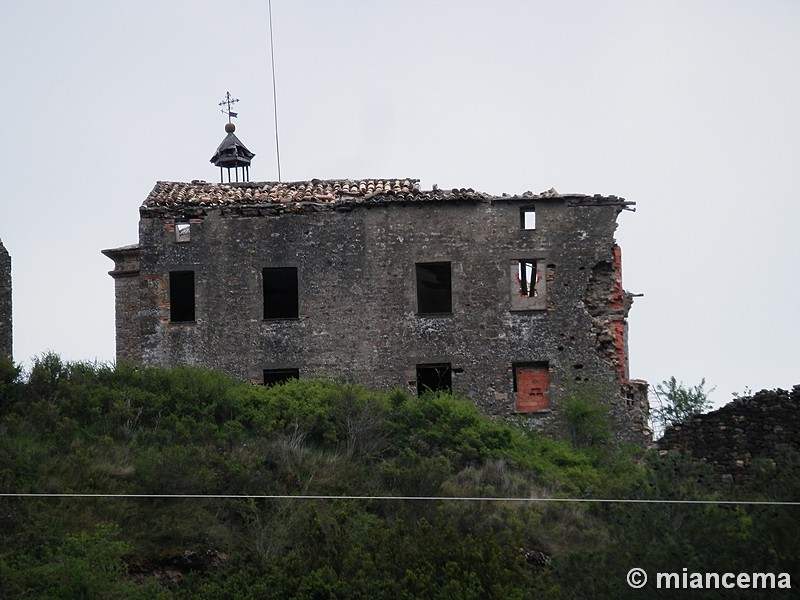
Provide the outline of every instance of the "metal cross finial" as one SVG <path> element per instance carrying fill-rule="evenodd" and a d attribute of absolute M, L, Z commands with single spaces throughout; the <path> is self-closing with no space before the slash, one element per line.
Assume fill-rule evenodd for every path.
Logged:
<path fill-rule="evenodd" d="M 222 106 L 221 112 L 228 115 L 228 122 L 230 123 L 232 118 L 238 117 L 238 113 L 231 111 L 231 106 L 235 103 L 239 102 L 239 98 L 233 98 L 230 93 L 231 92 L 226 92 L 225 99 L 217 105 Z"/>

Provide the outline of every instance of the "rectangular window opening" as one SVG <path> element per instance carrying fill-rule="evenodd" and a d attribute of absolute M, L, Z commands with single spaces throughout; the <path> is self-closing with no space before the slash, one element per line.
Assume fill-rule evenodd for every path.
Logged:
<path fill-rule="evenodd" d="M 549 364 L 545 362 L 533 362 L 531 363 L 514 363 L 513 368 L 513 388 L 515 400 L 515 411 L 519 413 L 528 413 L 550 411 L 549 388 Z"/>
<path fill-rule="evenodd" d="M 510 283 L 511 303 L 510 310 L 515 311 L 543 310 L 547 308 L 553 285 L 552 280 L 547 279 L 548 271 L 545 267 L 547 259 L 541 258 L 522 258 L 510 260 Z M 554 278 L 554 268 L 552 274 Z"/>
<path fill-rule="evenodd" d="M 417 313 L 422 314 L 452 313 L 452 279 L 450 262 L 438 262 L 436 263 L 416 263 Z"/>
<path fill-rule="evenodd" d="M 191 239 L 191 227 L 190 223 L 186 222 L 180 222 L 175 224 L 175 241 L 181 243 L 189 242 Z"/>
<path fill-rule="evenodd" d="M 522 207 L 520 210 L 521 229 L 526 230 L 534 230 L 536 227 L 536 218 L 535 211 L 534 207 Z"/>
<path fill-rule="evenodd" d="M 288 267 L 284 268 L 264 268 L 263 270 L 264 319 L 297 318 L 299 313 L 298 273 L 296 267 Z"/>
<path fill-rule="evenodd" d="M 173 322 L 187 322 L 195 320 L 195 280 L 193 271 L 178 271 L 169 273 L 169 285 L 170 319 Z"/>
<path fill-rule="evenodd" d="M 271 369 L 263 371 L 263 377 L 264 385 L 267 386 L 279 385 L 293 379 L 299 379 L 299 369 Z"/>
<path fill-rule="evenodd" d="M 452 392 L 452 369 L 450 363 L 442 363 L 438 364 L 421 364 L 416 366 L 417 390 L 418 395 L 422 395 L 429 391 L 435 392 L 440 391 Z"/>
<path fill-rule="evenodd" d="M 535 260 L 520 260 L 518 265 L 517 276 L 519 284 L 519 291 L 520 297 L 527 298 L 534 298 L 538 295 L 537 284 L 537 265 Z"/>

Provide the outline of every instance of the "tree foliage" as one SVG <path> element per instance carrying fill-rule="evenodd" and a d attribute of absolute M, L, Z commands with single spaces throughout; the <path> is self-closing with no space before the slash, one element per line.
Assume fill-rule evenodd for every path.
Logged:
<path fill-rule="evenodd" d="M 652 424 L 658 438 L 669 425 L 681 423 L 694 415 L 703 413 L 713 405 L 707 396 L 715 389 L 705 390 L 705 377 L 695 386 L 685 386 L 683 382 L 679 382 L 673 376 L 651 388 L 655 402 L 651 401 L 650 406 Z"/>

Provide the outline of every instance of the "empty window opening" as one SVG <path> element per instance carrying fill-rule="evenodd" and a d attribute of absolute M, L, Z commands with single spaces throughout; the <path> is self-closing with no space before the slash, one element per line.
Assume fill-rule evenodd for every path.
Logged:
<path fill-rule="evenodd" d="M 264 385 L 267 386 L 279 385 L 293 379 L 299 379 L 299 369 L 270 369 L 268 370 L 264 370 L 263 375 Z"/>
<path fill-rule="evenodd" d="M 452 369 L 450 363 L 443 363 L 439 364 L 421 364 L 416 366 L 417 386 L 417 391 L 418 395 L 422 395 L 426 392 L 431 391 L 435 392 L 440 391 L 452 392 Z"/>
<path fill-rule="evenodd" d="M 524 230 L 534 230 L 536 227 L 536 218 L 535 211 L 534 207 L 524 207 L 520 209 L 520 214 L 521 228 Z"/>
<path fill-rule="evenodd" d="M 295 318 L 299 317 L 299 301 L 297 268 L 293 267 L 285 268 L 263 268 L 264 319 Z"/>
<path fill-rule="evenodd" d="M 550 410 L 549 395 L 549 366 L 547 362 L 535 362 L 533 363 L 523 363 L 515 364 L 513 370 L 513 387 L 515 399 L 515 412 L 522 413 L 540 412 Z"/>
<path fill-rule="evenodd" d="M 416 263 L 417 312 L 421 314 L 452 313 L 452 287 L 451 266 L 450 262 L 440 262 L 436 263 Z"/>
<path fill-rule="evenodd" d="M 519 291 L 520 297 L 527 298 L 533 298 L 539 295 L 536 284 L 537 266 L 535 260 L 520 260 L 518 266 L 517 277 L 519 284 Z"/>
<path fill-rule="evenodd" d="M 185 242 L 189 242 L 191 238 L 191 227 L 190 223 L 186 222 L 180 222 L 175 224 L 175 241 L 181 243 Z"/>
<path fill-rule="evenodd" d="M 177 271 L 169 273 L 170 320 L 173 322 L 186 322 L 195 320 L 195 280 L 193 271 Z"/>
<path fill-rule="evenodd" d="M 510 263 L 510 276 L 511 310 L 543 310 L 548 308 L 548 301 L 552 287 L 552 282 L 547 282 L 545 264 L 544 259 L 522 258 L 520 259 L 512 259 Z"/>

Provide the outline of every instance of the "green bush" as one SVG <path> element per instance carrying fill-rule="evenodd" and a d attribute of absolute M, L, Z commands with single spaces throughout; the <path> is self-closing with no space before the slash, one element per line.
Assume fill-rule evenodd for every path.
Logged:
<path fill-rule="evenodd" d="M 71 600 L 105 598 L 134 599 L 167 598 L 167 594 L 154 581 L 139 585 L 127 578 L 128 569 L 124 557 L 127 550 L 126 544 L 118 539 L 118 530 L 112 526 L 102 526 L 93 531 L 67 535 L 54 547 L 41 549 L 39 554 L 15 551 L 0 554 L 0 596 L 8 598 L 67 599 Z"/>
<path fill-rule="evenodd" d="M 520 426 L 486 418 L 471 401 L 438 392 L 418 397 L 399 390 L 379 392 L 331 379 L 297 380 L 269 388 L 235 381 L 220 374 L 191 368 L 157 369 L 66 362 L 51 353 L 38 358 L 26 378 L 15 365 L 0 365 L 0 489 L 4 492 L 89 492 L 101 494 L 223 494 L 250 498 L 0 498 L 0 597 L 350 598 L 522 598 L 625 597 L 623 565 L 671 567 L 682 556 L 690 567 L 713 555 L 713 566 L 797 569 L 796 513 L 776 507 L 746 508 L 470 500 L 465 498 L 588 498 L 695 499 L 720 497 L 707 468 L 681 455 L 632 457 L 610 443 L 605 408 L 581 389 L 564 406 L 570 440 L 550 439 Z M 778 462 L 754 461 L 753 486 L 740 492 L 743 497 L 797 496 L 800 459 L 789 453 Z M 255 498 L 260 496 L 317 494 L 367 496 L 359 500 Z M 185 556 L 218 556 L 212 564 L 187 564 Z M 379 500 L 375 496 L 419 498 Z M 449 502 L 425 497 L 459 498 Z"/>
<path fill-rule="evenodd" d="M 590 390 L 583 389 L 570 396 L 565 403 L 564 412 L 568 425 L 571 441 L 577 448 L 585 448 L 599 446 L 608 442 L 610 438 L 610 431 L 608 419 L 608 408 L 600 401 L 597 393 Z"/>

